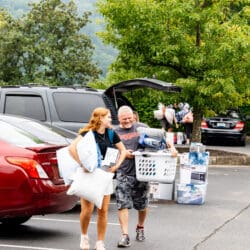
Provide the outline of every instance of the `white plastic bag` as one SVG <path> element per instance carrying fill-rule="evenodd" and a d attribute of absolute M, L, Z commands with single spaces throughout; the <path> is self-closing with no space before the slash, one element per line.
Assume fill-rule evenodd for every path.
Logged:
<path fill-rule="evenodd" d="M 85 136 L 81 138 L 81 139 L 77 144 L 77 151 L 79 159 L 83 166 L 90 172 L 92 172 L 97 168 L 98 164 L 98 156 L 97 147 L 95 139 L 94 134 L 92 131 L 88 131 L 85 135 Z"/>
<path fill-rule="evenodd" d="M 139 134 L 140 135 L 144 134 L 148 136 L 149 137 L 159 140 L 160 140 L 164 139 L 165 135 L 164 137 L 164 131 L 161 129 L 155 128 L 143 127 L 139 127 L 136 129 Z"/>
<path fill-rule="evenodd" d="M 79 164 L 72 158 L 69 152 L 68 146 L 67 146 L 56 151 L 58 166 L 60 176 L 63 178 L 65 185 L 67 185 L 71 183 L 73 179 L 73 177 L 75 173 L 77 168 L 80 168 Z"/>
<path fill-rule="evenodd" d="M 163 119 L 164 115 L 163 117 L 163 111 L 161 110 L 155 110 L 153 111 L 154 117 L 155 119 L 159 120 Z"/>
<path fill-rule="evenodd" d="M 73 182 L 67 192 L 68 195 L 75 195 L 79 197 L 81 197 L 89 201 L 94 203 L 99 209 L 102 207 L 102 203 L 104 195 L 107 194 L 107 190 L 108 190 L 113 179 L 114 174 L 110 172 L 107 172 L 99 168 L 97 168 L 94 172 L 90 173 L 82 171 L 84 170 L 82 169 L 77 169 L 77 171 L 75 174 Z"/>
<path fill-rule="evenodd" d="M 174 123 L 175 111 L 174 109 L 170 108 L 167 107 L 165 111 L 165 117 L 168 122 L 168 123 L 172 125 Z"/>

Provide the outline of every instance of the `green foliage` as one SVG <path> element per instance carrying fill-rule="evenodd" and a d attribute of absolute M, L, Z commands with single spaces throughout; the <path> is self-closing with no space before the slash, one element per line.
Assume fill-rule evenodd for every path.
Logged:
<path fill-rule="evenodd" d="M 19 51 L 20 51 L 22 36 L 21 32 L 18 29 L 18 25 L 16 21 L 4 10 L 0 10 L 0 59 L 1 57 L 0 64 L 0 81 L 3 82 L 7 82 L 11 81 L 12 78 L 16 79 L 20 78 L 21 74 L 16 66 L 18 63 Z"/>
<path fill-rule="evenodd" d="M 92 61 L 97 63 L 99 68 L 101 68 L 102 72 L 102 77 L 106 75 L 109 66 L 117 55 L 117 51 L 111 46 L 103 44 L 102 40 L 95 34 L 104 28 L 104 23 L 102 22 L 102 18 L 100 14 L 96 12 L 95 4 L 96 0 L 90 0 L 86 1 L 78 0 L 74 0 L 77 7 L 78 13 L 80 16 L 84 12 L 89 11 L 92 13 L 89 17 L 90 22 L 88 22 L 84 28 L 80 32 L 85 34 L 89 36 L 95 48 L 93 52 Z M 9 1 L 4 0 L 0 0 L 0 6 L 1 6 L 10 12 L 11 15 L 15 18 L 19 18 L 29 12 L 31 8 L 28 5 L 29 2 L 39 3 L 39 0 L 7 0 Z M 65 3 L 69 2 L 69 0 L 61 0 Z"/>
<path fill-rule="evenodd" d="M 183 87 L 183 91 L 181 95 L 182 100 L 190 103 L 193 108 L 195 118 L 193 139 L 199 141 L 199 126 L 202 116 L 209 110 L 217 111 L 232 107 L 241 106 L 250 100 L 246 92 L 250 86 L 249 82 L 250 74 L 250 28 L 249 24 L 250 16 L 250 3 L 246 0 L 228 1 L 224 0 L 218 1 L 168 0 L 164 1 L 148 0 L 98 0 L 98 9 L 104 16 L 106 23 L 106 31 L 101 33 L 102 39 L 107 43 L 111 44 L 119 50 L 119 54 L 112 67 L 112 77 L 121 76 L 121 72 L 134 72 L 141 77 L 154 75 L 159 79 L 175 83 Z"/>
<path fill-rule="evenodd" d="M 79 31 L 87 24 L 90 13 L 86 12 L 80 17 L 77 12 L 76 4 L 72 1 L 65 5 L 61 0 L 41 0 L 40 2 L 31 4 L 31 9 L 29 13 L 18 19 L 14 22 L 10 23 L 8 31 L 8 39 L 5 46 L 4 39 L 0 42 L 4 45 L 0 56 L 6 58 L 5 65 L 11 65 L 10 69 L 1 70 L 2 79 L 6 82 L 10 82 L 19 84 L 30 82 L 40 82 L 59 85 L 86 84 L 88 81 L 96 79 L 100 73 L 100 71 L 95 64 L 92 63 L 93 47 L 90 38 Z M 15 72 L 10 71 L 12 67 Z M 4 57 L 8 53 L 8 58 Z"/>
<path fill-rule="evenodd" d="M 172 93 L 166 93 L 155 90 L 153 90 L 149 88 L 145 88 L 143 89 L 139 89 L 132 92 L 126 94 L 126 96 L 129 100 L 136 108 L 136 111 L 137 109 L 141 121 L 147 124 L 152 127 L 159 128 L 161 127 L 160 122 L 153 117 L 153 111 L 157 109 L 158 109 L 158 103 L 161 102 L 168 105 L 173 103 L 178 102 L 178 94 Z"/>

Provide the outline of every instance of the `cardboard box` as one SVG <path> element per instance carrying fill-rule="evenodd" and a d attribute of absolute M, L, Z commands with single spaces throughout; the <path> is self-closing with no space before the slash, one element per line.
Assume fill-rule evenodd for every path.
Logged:
<path fill-rule="evenodd" d="M 150 197 L 153 201 L 160 200 L 172 200 L 174 199 L 173 194 L 174 183 L 164 184 L 166 183 L 150 183 L 150 192 L 149 190 Z"/>
<path fill-rule="evenodd" d="M 203 184 L 207 182 L 207 173 L 205 172 L 192 172 L 191 175 L 191 179 L 190 183 L 195 184 Z"/>
<path fill-rule="evenodd" d="M 180 176 L 179 183 L 182 184 L 203 184 L 207 182 L 207 166 L 199 165 L 181 165 L 180 168 L 180 172 L 179 170 Z"/>
<path fill-rule="evenodd" d="M 178 184 L 177 187 L 177 203 L 182 204 L 187 204 L 200 205 L 204 203 L 205 201 L 206 192 L 207 188 L 207 183 L 203 184 Z"/>
<path fill-rule="evenodd" d="M 202 152 L 204 153 L 196 152 L 189 152 L 189 163 L 192 165 L 203 165 L 207 166 L 209 163 L 209 152 Z"/>
<path fill-rule="evenodd" d="M 180 159 L 180 165 L 189 165 L 189 153 L 183 153 L 179 155 Z"/>
<path fill-rule="evenodd" d="M 190 165 L 181 165 L 180 168 L 180 184 L 190 184 L 191 182 L 192 169 Z"/>

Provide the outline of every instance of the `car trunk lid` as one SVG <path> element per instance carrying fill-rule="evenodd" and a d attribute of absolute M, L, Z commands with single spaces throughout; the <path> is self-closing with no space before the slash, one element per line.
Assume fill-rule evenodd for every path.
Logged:
<path fill-rule="evenodd" d="M 232 120 L 232 118 L 222 117 L 213 117 L 215 118 L 210 118 L 208 122 L 208 127 L 216 129 L 233 129 L 239 121 L 240 120 L 234 119 L 236 120 Z"/>
<path fill-rule="evenodd" d="M 30 147 L 26 148 L 35 152 L 36 152 L 36 159 L 48 176 L 49 178 L 53 183 L 53 184 L 58 185 L 64 184 L 64 182 L 62 178 L 59 173 L 58 164 L 57 162 L 56 151 L 62 147 L 63 146 L 45 145 L 47 146 L 41 145 L 42 146 Z"/>
<path fill-rule="evenodd" d="M 120 82 L 111 86 L 111 87 L 107 88 L 104 94 L 108 96 L 113 101 L 116 108 L 116 109 L 120 107 L 122 105 L 131 105 L 126 98 L 122 96 L 123 93 L 135 90 L 141 88 L 146 88 L 144 87 L 155 89 L 160 91 L 178 93 L 179 91 L 180 93 L 182 88 L 171 83 L 168 83 L 157 79 L 147 78 L 135 78 L 137 79 L 133 79 L 125 81 Z"/>

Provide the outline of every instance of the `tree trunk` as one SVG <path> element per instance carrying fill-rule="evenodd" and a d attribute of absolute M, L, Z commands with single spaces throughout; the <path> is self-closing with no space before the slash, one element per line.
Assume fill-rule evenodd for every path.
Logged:
<path fill-rule="evenodd" d="M 202 114 L 201 110 L 195 109 L 193 111 L 194 120 L 193 125 L 192 137 L 191 140 L 193 142 L 201 142 L 201 128 L 200 130 L 202 118 Z"/>

